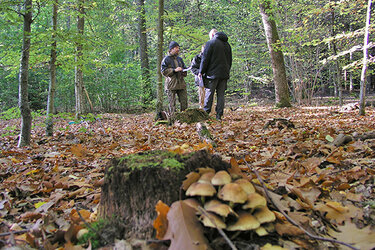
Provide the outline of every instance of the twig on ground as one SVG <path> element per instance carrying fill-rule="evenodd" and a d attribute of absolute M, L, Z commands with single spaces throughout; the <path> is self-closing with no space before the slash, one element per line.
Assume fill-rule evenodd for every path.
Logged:
<path fill-rule="evenodd" d="M 26 229 L 24 230 L 14 231 L 10 232 L 0 233 L 0 237 L 12 235 L 10 234 L 21 234 L 29 232 L 31 230 Z"/>
<path fill-rule="evenodd" d="M 107 239 L 95 229 L 92 227 L 91 226 L 83 217 L 80 213 L 77 204 L 75 204 L 75 207 L 78 215 L 85 225 L 86 227 L 90 229 L 94 232 L 103 240 L 105 244 L 110 242 Z"/>
<path fill-rule="evenodd" d="M 214 220 L 209 217 L 209 215 L 205 209 L 200 206 L 198 206 L 198 210 L 204 214 L 204 215 L 208 217 L 208 218 L 215 226 L 219 232 L 223 237 L 228 244 L 231 248 L 233 250 L 237 250 L 236 246 L 235 246 L 224 232 L 223 230 L 218 227 L 217 226 Z"/>
<path fill-rule="evenodd" d="M 358 250 L 360 249 L 356 248 L 349 244 L 344 242 L 333 239 L 326 238 L 314 235 L 306 230 L 290 217 L 281 209 L 280 209 L 278 205 L 273 201 L 268 192 L 268 190 L 264 182 L 255 168 L 251 168 L 251 167 L 248 163 L 244 157 L 243 159 L 250 171 L 251 171 L 256 175 L 264 190 L 266 197 L 281 213 L 289 222 L 296 226 L 300 229 L 306 234 L 310 237 L 316 240 L 326 241 L 343 245 L 348 247 L 354 250 Z"/>

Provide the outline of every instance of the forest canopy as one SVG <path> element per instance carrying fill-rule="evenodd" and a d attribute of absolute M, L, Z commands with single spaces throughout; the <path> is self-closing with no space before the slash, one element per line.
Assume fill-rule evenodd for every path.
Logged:
<path fill-rule="evenodd" d="M 158 1 L 139 0 L 131 1 L 125 0 L 119 1 L 105 0 L 93 1 L 37 0 L 32 3 L 33 19 L 30 37 L 31 41 L 29 71 L 29 101 L 32 110 L 45 109 L 47 103 L 51 49 L 54 39 L 56 43 L 56 92 L 54 104 L 56 111 L 74 111 L 75 96 L 75 67 L 81 64 L 85 88 L 95 110 L 104 112 L 127 111 L 141 107 L 155 107 L 157 91 L 157 45 Z M 269 1 L 272 19 L 276 21 L 280 39 L 280 48 L 284 54 L 291 101 L 299 104 L 310 103 L 313 96 L 337 96 L 341 85 L 344 92 L 358 94 L 362 62 L 362 51 L 367 6 L 365 1 Z M 227 34 L 233 50 L 233 63 L 227 96 L 246 101 L 258 97 L 273 97 L 272 70 L 258 3 L 239 0 L 193 0 L 172 0 L 164 2 L 164 56 L 167 52 L 168 43 L 173 40 L 181 45 L 181 54 L 187 66 L 208 39 L 209 30 L 214 28 Z M 18 77 L 22 47 L 24 0 L 9 0 L 0 2 L 0 90 L 0 112 L 18 105 Z M 140 39 L 141 35 L 146 35 L 147 55 L 147 72 L 142 69 L 142 61 Z M 187 79 L 190 102 L 196 103 L 197 97 L 194 84 L 193 75 L 189 74 Z M 77 18 L 80 16 L 84 17 L 85 25 L 83 33 L 77 32 Z M 57 30 L 52 29 L 53 6 L 57 3 Z M 372 90 L 374 86 L 370 63 L 368 90 Z M 76 61 L 76 49 L 78 43 L 82 46 L 82 57 Z M 139 29 L 140 19 L 144 20 L 144 29 Z M 149 78 L 143 76 L 149 73 Z M 83 9 L 79 10 L 80 3 Z M 370 30 L 374 29 L 372 24 Z"/>

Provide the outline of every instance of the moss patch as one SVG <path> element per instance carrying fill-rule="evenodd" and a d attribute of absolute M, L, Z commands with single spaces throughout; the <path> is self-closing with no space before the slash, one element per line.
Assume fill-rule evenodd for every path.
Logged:
<path fill-rule="evenodd" d="M 159 166 L 163 168 L 172 169 L 182 169 L 185 165 L 176 158 L 181 158 L 181 160 L 186 157 L 181 157 L 175 153 L 167 151 L 147 151 L 141 153 L 128 155 L 120 159 L 120 163 L 125 161 L 128 169 L 133 170 L 137 169 L 141 169 L 145 167 L 157 167 Z"/>

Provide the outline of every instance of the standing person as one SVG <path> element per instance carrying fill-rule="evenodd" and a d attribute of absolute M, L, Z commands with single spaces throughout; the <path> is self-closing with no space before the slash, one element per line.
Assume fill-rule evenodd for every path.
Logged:
<path fill-rule="evenodd" d="M 183 71 L 186 67 L 181 57 L 179 57 L 180 48 L 178 42 L 172 41 L 169 45 L 169 49 L 168 54 L 162 61 L 161 66 L 161 70 L 162 74 L 166 77 L 165 82 L 165 90 L 167 94 L 169 103 L 169 113 L 170 117 L 173 117 L 176 111 L 176 95 L 177 93 L 181 108 L 181 112 L 188 108 L 188 103 L 186 85 L 184 78 L 188 73 Z"/>
<path fill-rule="evenodd" d="M 203 52 L 204 50 L 204 45 L 203 45 L 200 53 L 194 57 L 191 63 L 191 70 L 192 72 L 195 76 L 195 84 L 198 88 L 199 106 L 199 108 L 203 109 L 204 107 L 205 90 L 202 78 L 198 76 Z"/>
<path fill-rule="evenodd" d="M 217 98 L 216 113 L 216 119 L 221 120 L 223 115 L 225 102 L 224 97 L 225 91 L 227 88 L 227 81 L 228 81 L 232 64 L 232 53 L 230 43 L 229 45 L 227 35 L 223 32 L 217 32 L 215 28 L 209 32 L 210 40 L 206 44 L 203 54 L 199 72 L 199 76 L 204 78 L 205 86 L 205 94 L 204 109 L 207 113 L 211 112 L 212 105 L 215 92 L 216 91 Z"/>

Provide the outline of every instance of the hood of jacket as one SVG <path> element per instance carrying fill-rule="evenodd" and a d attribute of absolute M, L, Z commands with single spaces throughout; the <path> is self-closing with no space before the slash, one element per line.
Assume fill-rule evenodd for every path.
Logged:
<path fill-rule="evenodd" d="M 214 37 L 215 38 L 217 38 L 224 42 L 227 42 L 228 40 L 228 36 L 223 32 L 217 32 Z"/>

